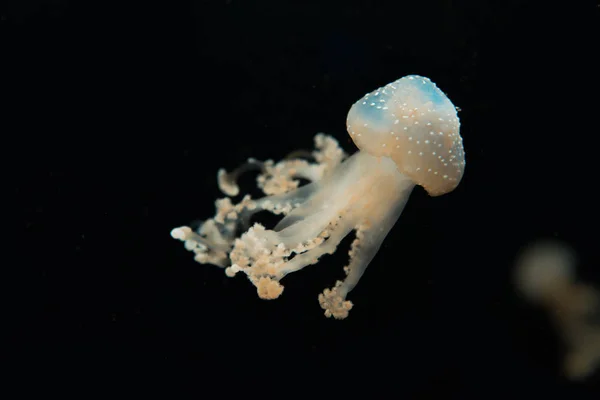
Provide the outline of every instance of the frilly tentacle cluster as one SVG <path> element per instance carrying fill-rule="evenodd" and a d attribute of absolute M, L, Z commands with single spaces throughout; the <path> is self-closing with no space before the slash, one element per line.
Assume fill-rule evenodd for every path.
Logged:
<path fill-rule="evenodd" d="M 216 200 L 216 216 L 201 223 L 197 231 L 185 225 L 170 232 L 174 238 L 183 241 L 186 249 L 194 253 L 196 261 L 203 264 L 213 264 L 224 268 L 227 276 L 232 277 L 242 271 L 256 287 L 259 298 L 274 299 L 280 296 L 284 288 L 279 281 L 287 274 L 317 262 L 321 255 L 334 253 L 338 243 L 351 229 L 338 223 L 340 215 L 320 227 L 318 223 L 307 224 L 305 216 L 297 215 L 295 219 L 303 218 L 303 227 L 313 228 L 309 234 L 305 229 L 298 229 L 292 221 L 283 221 L 272 231 L 257 223 L 250 226 L 250 217 L 260 211 L 265 210 L 286 216 L 300 207 L 317 192 L 317 187 L 309 185 L 299 188 L 299 177 L 315 183 L 332 173 L 347 157 L 334 138 L 320 133 L 314 139 L 316 149 L 312 152 L 297 152 L 276 163 L 272 159 L 264 162 L 253 159 L 228 174 L 223 168 L 218 173 L 219 188 L 230 197 L 241 193 L 236 181 L 242 173 L 258 169 L 257 184 L 267 196 L 256 200 L 247 195 L 235 205 L 229 197 Z M 327 289 L 319 298 L 322 307 L 326 309 L 326 315 L 344 319 L 353 305 L 348 301 L 337 301 L 328 294 L 335 292 L 340 282 L 332 290 Z M 313 160 L 297 158 L 293 156 L 304 156 Z"/>

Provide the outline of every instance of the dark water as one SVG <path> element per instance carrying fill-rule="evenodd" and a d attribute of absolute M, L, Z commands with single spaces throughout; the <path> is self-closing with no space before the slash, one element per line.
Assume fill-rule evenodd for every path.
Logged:
<path fill-rule="evenodd" d="M 555 237 L 571 244 L 580 255 L 581 278 L 599 285 L 597 242 L 598 122 L 597 32 L 600 9 L 592 2 L 539 3 L 523 1 L 337 2 L 229 1 L 155 2 L 146 4 L 13 0 L 2 14 L 3 62 L 9 68 L 1 80 L 9 103 L 3 118 L 9 219 L 16 256 L 4 268 L 18 273 L 18 293 L 8 303 L 16 318 L 13 350 L 19 355 L 12 370 L 22 377 L 59 375 L 56 385 L 86 377 L 106 388 L 117 382 L 150 384 L 153 375 L 189 377 L 198 384 L 190 393 L 201 395 L 219 390 L 224 396 L 267 394 L 272 384 L 283 397 L 307 388 L 314 396 L 331 390 L 343 396 L 367 389 L 372 397 L 480 399 L 553 395 L 567 399 L 592 397 L 595 383 L 571 384 L 562 377 L 560 340 L 542 313 L 518 301 L 510 280 L 513 260 L 521 247 L 538 237 Z M 199 264 L 168 234 L 172 228 L 212 216 L 218 192 L 215 175 L 219 167 L 234 168 L 249 157 L 278 159 L 295 150 L 310 147 L 317 131 L 334 135 L 348 153 L 356 150 L 345 130 L 345 116 L 351 104 L 367 92 L 410 73 L 429 76 L 459 108 L 467 163 L 461 186 L 448 195 L 432 199 L 417 187 L 403 214 L 350 298 L 356 304 L 347 321 L 326 320 L 317 302 L 317 294 L 337 280 L 346 261 L 346 248 L 285 279 L 286 290 L 280 300 L 259 301 L 251 284 L 241 277 L 229 279 L 218 268 Z"/>

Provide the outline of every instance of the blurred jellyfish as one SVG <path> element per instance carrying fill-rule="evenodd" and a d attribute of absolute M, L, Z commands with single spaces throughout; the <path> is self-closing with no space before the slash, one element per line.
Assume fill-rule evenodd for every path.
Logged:
<path fill-rule="evenodd" d="M 590 286 L 576 281 L 575 258 L 573 251 L 564 244 L 554 241 L 540 241 L 526 248 L 518 258 L 515 271 L 515 283 L 520 293 L 530 302 L 544 307 L 551 316 L 568 348 L 568 352 L 564 361 L 564 371 L 568 378 L 575 380 L 587 378 L 600 363 L 600 293 Z"/>
<path fill-rule="evenodd" d="M 261 162 L 253 159 L 233 172 L 218 171 L 219 188 L 228 196 L 240 194 L 236 181 L 241 173 L 253 169 L 259 169 L 258 185 L 267 196 L 254 200 L 247 195 L 236 205 L 228 198 L 217 200 L 215 217 L 204 222 L 196 232 L 186 226 L 173 229 L 171 236 L 185 242 L 186 249 L 195 252 L 195 261 L 223 266 L 228 277 L 243 272 L 256 287 L 260 298 L 275 299 L 284 291 L 280 281 L 288 274 L 315 263 L 323 254 L 332 254 L 345 236 L 355 230 L 356 238 L 351 245 L 349 263 L 344 269 L 347 277 L 319 295 L 319 301 L 327 317 L 345 319 L 353 305 L 346 297 L 355 286 L 401 213 L 415 185 L 421 185 L 432 197 L 451 192 L 459 183 L 466 167 L 456 108 L 438 87 L 427 78 L 412 75 L 402 78 L 366 95 L 352 106 L 347 116 L 347 130 L 360 151 L 348 157 L 333 138 L 319 133 L 315 138 L 316 149 L 312 154 L 313 162 L 302 159 L 287 158 L 277 163 L 271 161 Z M 251 215 L 263 210 L 286 216 L 271 230 L 258 223 L 250 226 Z M 309 180 L 309 184 L 299 187 L 298 177 Z"/>

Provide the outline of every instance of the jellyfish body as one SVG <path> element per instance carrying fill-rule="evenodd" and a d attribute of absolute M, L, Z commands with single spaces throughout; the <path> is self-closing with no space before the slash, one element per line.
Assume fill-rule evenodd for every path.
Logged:
<path fill-rule="evenodd" d="M 320 256 L 333 253 L 343 238 L 354 230 L 357 236 L 351 245 L 349 264 L 345 267 L 346 277 L 318 296 L 326 316 L 341 319 L 346 318 L 353 305 L 346 297 L 355 286 L 400 215 L 415 185 L 422 185 L 433 197 L 452 191 L 461 180 L 465 164 L 456 109 L 441 90 L 425 77 L 407 76 L 366 95 L 350 108 L 347 120 L 348 131 L 359 150 L 349 158 L 332 138 L 319 133 L 315 138 L 316 149 L 312 154 L 313 162 L 300 159 L 286 159 L 277 163 L 252 160 L 231 173 L 219 170 L 218 179 L 221 190 L 228 195 L 236 195 L 240 192 L 235 182 L 240 173 L 255 168 L 262 170 L 256 181 L 267 196 L 256 200 L 246 196 L 236 205 L 228 198 L 217 200 L 215 217 L 204 222 L 196 232 L 185 226 L 174 229 L 171 233 L 174 238 L 184 241 L 187 249 L 194 252 L 196 261 L 222 266 L 229 277 L 243 272 L 256 287 L 260 298 L 275 299 L 284 291 L 280 281 L 285 275 L 317 262 Z M 257 223 L 250 226 L 250 217 L 261 209 L 286 216 L 271 230 Z M 308 179 L 310 183 L 300 188 L 298 178 Z M 243 232 L 238 238 L 236 232 Z"/>

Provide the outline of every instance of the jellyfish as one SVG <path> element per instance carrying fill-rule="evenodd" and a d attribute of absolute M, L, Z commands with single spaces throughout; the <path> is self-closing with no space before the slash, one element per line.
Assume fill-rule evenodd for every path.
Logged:
<path fill-rule="evenodd" d="M 237 204 L 228 197 L 216 200 L 216 215 L 200 224 L 197 229 L 183 226 L 171 230 L 171 236 L 184 242 L 186 250 L 193 251 L 196 262 L 224 267 L 227 277 L 244 274 L 255 286 L 261 299 L 277 299 L 284 290 L 281 280 L 287 275 L 317 262 L 322 255 L 334 253 L 342 239 L 352 232 L 356 234 L 349 251 L 349 263 L 344 267 L 345 277 L 319 295 L 318 299 L 326 317 L 345 319 L 354 304 L 346 296 L 357 284 L 388 233 L 398 219 L 414 187 L 420 184 L 430 196 L 439 196 L 454 190 L 461 180 L 465 167 L 465 157 L 456 108 L 443 92 L 428 78 L 411 74 L 367 94 L 351 106 L 347 118 L 347 131 L 359 150 L 349 157 L 334 138 L 320 133 L 314 137 L 315 150 L 310 154 L 297 153 L 278 162 L 251 160 L 232 172 L 218 171 L 218 186 L 227 196 L 238 196 L 240 191 L 236 181 L 240 174 L 252 170 L 258 170 L 257 184 L 266 195 L 255 200 L 246 194 Z M 249 219 L 263 209 L 283 217 L 271 230 Z M 309 182 L 301 187 L 299 178 Z"/>
<path fill-rule="evenodd" d="M 566 377 L 572 380 L 584 380 L 593 374 L 600 364 L 600 291 L 593 287 L 577 280 L 575 267 L 576 259 L 574 252 L 565 244 L 555 241 L 546 240 L 536 242 L 525 249 L 519 256 L 515 270 L 515 284 L 520 294 L 527 300 L 533 304 L 539 305 L 549 313 L 567 347 L 567 351 L 563 367 Z"/>

